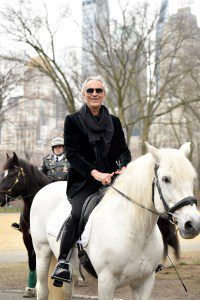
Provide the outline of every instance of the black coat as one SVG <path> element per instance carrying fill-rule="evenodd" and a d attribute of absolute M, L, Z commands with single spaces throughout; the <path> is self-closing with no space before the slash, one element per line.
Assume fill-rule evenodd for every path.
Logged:
<path fill-rule="evenodd" d="M 86 131 L 81 117 L 80 112 L 76 112 L 76 113 L 66 116 L 65 120 L 64 129 L 64 144 L 66 156 L 68 161 L 70 165 L 68 172 L 68 176 L 67 195 L 70 199 L 72 198 L 83 189 L 86 184 L 91 183 L 95 181 L 91 175 L 91 171 L 97 167 L 95 167 L 96 161 L 95 152 L 93 146 L 89 142 L 88 136 Z M 108 167 L 107 172 L 110 173 L 119 169 L 117 162 L 120 163 L 120 167 L 126 166 L 131 160 L 131 155 L 126 143 L 124 135 L 120 121 L 116 116 L 111 115 L 114 127 L 114 133 L 111 142 L 110 147 L 107 158 L 108 163 Z"/>

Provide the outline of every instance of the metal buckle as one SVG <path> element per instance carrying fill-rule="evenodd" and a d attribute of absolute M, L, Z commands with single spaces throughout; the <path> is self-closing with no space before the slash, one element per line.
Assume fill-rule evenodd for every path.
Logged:
<path fill-rule="evenodd" d="M 169 221 L 171 224 L 176 225 L 177 223 L 178 222 L 174 219 L 176 219 L 173 214 L 174 213 L 168 212 L 167 212 L 161 216 L 163 218 Z"/>
<path fill-rule="evenodd" d="M 176 221 L 174 216 L 173 213 L 169 212 L 167 212 L 167 216 L 169 216 L 167 218 L 170 223 L 174 225 L 178 224 L 177 223 L 177 221 Z"/>

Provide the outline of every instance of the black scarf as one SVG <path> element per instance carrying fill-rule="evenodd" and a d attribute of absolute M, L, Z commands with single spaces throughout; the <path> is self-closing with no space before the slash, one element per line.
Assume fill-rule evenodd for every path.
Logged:
<path fill-rule="evenodd" d="M 108 110 L 105 106 L 102 105 L 100 109 L 99 114 L 97 117 L 92 114 L 90 110 L 86 104 L 84 104 L 80 111 L 81 115 L 82 118 L 86 126 L 89 139 L 89 142 L 95 147 L 97 143 L 101 146 L 101 154 L 104 159 L 107 155 L 110 147 L 111 140 L 113 136 L 114 130 L 114 128 L 111 116 Z"/>

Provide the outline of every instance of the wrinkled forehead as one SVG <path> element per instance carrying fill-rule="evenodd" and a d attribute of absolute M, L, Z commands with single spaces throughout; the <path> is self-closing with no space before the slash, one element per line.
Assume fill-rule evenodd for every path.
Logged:
<path fill-rule="evenodd" d="M 90 88 L 102 88 L 103 90 L 103 85 L 101 81 L 97 80 L 89 80 L 85 85 L 85 89 Z"/>

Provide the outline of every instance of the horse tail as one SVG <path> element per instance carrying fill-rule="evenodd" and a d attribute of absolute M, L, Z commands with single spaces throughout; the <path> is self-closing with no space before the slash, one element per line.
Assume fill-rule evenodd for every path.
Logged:
<path fill-rule="evenodd" d="M 51 275 L 53 272 L 55 268 L 56 262 L 57 264 L 57 259 L 53 255 L 51 262 L 49 270 L 48 282 L 49 294 L 48 300 L 63 300 L 64 298 L 62 288 L 55 287 L 53 284 L 53 280 L 51 279 Z"/>
<path fill-rule="evenodd" d="M 179 240 L 176 229 L 175 225 L 170 222 L 166 219 L 159 217 L 157 224 L 161 232 L 163 240 L 164 246 L 164 257 L 165 259 L 168 254 L 168 249 L 170 245 L 173 248 L 176 259 L 179 259 L 180 257 L 180 251 Z"/>

